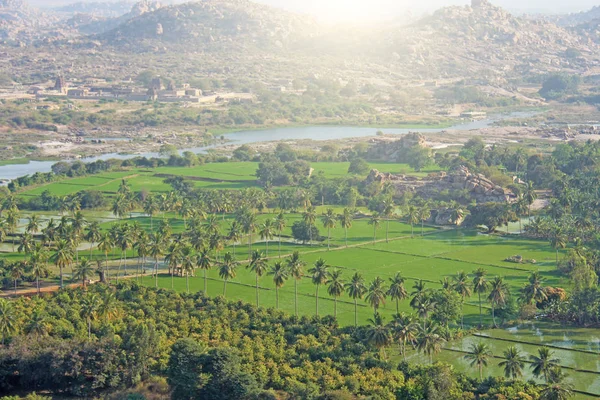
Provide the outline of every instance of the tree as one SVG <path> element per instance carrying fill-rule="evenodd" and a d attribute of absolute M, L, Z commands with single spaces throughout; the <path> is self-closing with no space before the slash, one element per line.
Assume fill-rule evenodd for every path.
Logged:
<path fill-rule="evenodd" d="M 319 286 L 324 285 L 328 282 L 328 271 L 329 267 L 324 260 L 320 257 L 315 263 L 313 268 L 308 271 L 311 275 L 311 281 L 316 287 L 315 300 L 316 298 L 316 315 L 318 315 Z"/>
<path fill-rule="evenodd" d="M 90 243 L 90 258 L 91 260 L 94 244 L 97 243 L 102 237 L 102 235 L 100 231 L 100 227 L 98 222 L 96 221 L 92 221 L 87 227 L 87 231 L 84 239 Z"/>
<path fill-rule="evenodd" d="M 5 221 L 9 230 L 11 234 L 12 252 L 15 253 L 15 234 L 20 216 L 18 208 L 16 206 L 12 206 L 7 212 Z"/>
<path fill-rule="evenodd" d="M 559 250 L 565 248 L 567 244 L 567 238 L 560 227 L 558 227 L 552 232 L 552 236 L 550 238 L 550 245 L 555 249 L 556 253 L 556 265 L 559 269 Z"/>
<path fill-rule="evenodd" d="M 396 313 L 393 317 L 393 319 L 389 326 L 394 340 L 400 345 L 400 351 L 405 361 L 406 351 L 406 345 L 415 343 L 419 326 L 414 320 L 413 316 L 403 313 Z"/>
<path fill-rule="evenodd" d="M 547 347 L 542 347 L 538 349 L 538 355 L 530 355 L 529 358 L 531 364 L 531 368 L 534 375 L 539 378 L 539 377 L 543 376 L 546 382 L 549 383 L 549 373 L 552 368 L 559 366 L 559 360 L 551 357 L 553 357 L 555 353 Z"/>
<path fill-rule="evenodd" d="M 112 251 L 114 244 L 113 238 L 110 232 L 103 233 L 98 241 L 98 249 L 104 253 L 105 259 L 105 270 L 108 276 L 108 253 Z"/>
<path fill-rule="evenodd" d="M 167 381 L 172 391 L 172 399 L 177 400 L 182 400 L 197 399 L 201 398 L 201 392 L 206 382 L 203 377 L 202 358 L 205 353 L 205 348 L 191 337 L 177 340 L 172 346 L 167 368 Z"/>
<path fill-rule="evenodd" d="M 379 214 L 377 213 L 373 213 L 370 218 L 368 224 L 373 226 L 373 244 L 375 244 L 376 240 L 376 231 L 379 227 L 381 223 L 381 219 Z"/>
<path fill-rule="evenodd" d="M 348 208 L 344 208 L 343 212 L 338 217 L 339 220 L 341 225 L 345 232 L 345 246 L 348 247 L 348 231 L 352 226 L 353 220 L 353 216 L 351 212 Z"/>
<path fill-rule="evenodd" d="M 483 380 L 483 368 L 487 367 L 489 358 L 493 356 L 493 355 L 488 345 L 482 342 L 471 345 L 470 353 L 464 356 L 465 359 L 470 361 L 470 366 L 472 367 L 477 366 L 480 376 L 480 380 Z"/>
<path fill-rule="evenodd" d="M 269 240 L 273 239 L 274 233 L 274 229 L 275 231 L 273 220 L 271 219 L 267 219 L 261 226 L 259 232 L 261 239 L 266 240 L 266 257 L 268 257 L 268 250 Z"/>
<path fill-rule="evenodd" d="M 24 266 L 22 262 L 15 262 L 10 266 L 9 273 L 11 278 L 13 279 L 14 283 L 14 292 L 16 296 L 17 290 L 17 284 L 19 279 L 21 279 L 24 273 Z"/>
<path fill-rule="evenodd" d="M 26 232 L 31 234 L 34 235 L 39 232 L 40 226 L 40 217 L 34 214 L 28 218 L 28 223 L 26 227 Z"/>
<path fill-rule="evenodd" d="M 421 236 L 424 236 L 424 222 L 430 218 L 431 216 L 431 210 L 429 205 L 425 203 L 418 211 L 419 219 L 421 223 Z"/>
<path fill-rule="evenodd" d="M 279 290 L 285 283 L 289 277 L 289 272 L 283 263 L 278 261 L 271 268 L 269 275 L 273 275 L 273 282 L 275 286 L 276 294 L 276 308 L 279 309 Z"/>
<path fill-rule="evenodd" d="M 63 277 L 63 272 L 64 268 L 68 267 L 73 261 L 73 250 L 70 244 L 66 240 L 62 239 L 56 244 L 56 252 L 52 257 L 52 261 L 56 264 L 59 269 L 60 279 L 60 288 L 64 288 Z"/>
<path fill-rule="evenodd" d="M 312 245 L 313 235 L 312 237 L 313 232 L 312 227 L 314 226 L 316 219 L 316 212 L 314 207 L 311 206 L 306 209 L 302 216 L 303 217 L 303 221 L 306 225 L 308 227 L 309 239 L 309 245 Z"/>
<path fill-rule="evenodd" d="M 504 281 L 504 279 L 500 277 L 496 277 L 490 284 L 490 291 L 488 299 L 491 305 L 492 315 L 494 328 L 497 328 L 495 317 L 495 308 L 503 307 L 506 303 L 510 293 L 508 285 Z"/>
<path fill-rule="evenodd" d="M 539 271 L 533 271 L 528 278 L 528 282 L 521 291 L 521 300 L 526 304 L 530 304 L 539 303 L 547 299 L 546 289 L 543 285 L 544 280 Z"/>
<path fill-rule="evenodd" d="M 295 307 L 295 315 L 298 316 L 298 299 L 297 284 L 299 280 L 301 280 L 304 275 L 303 268 L 306 264 L 300 258 L 300 254 L 298 251 L 294 251 L 287 261 L 287 265 L 289 269 L 290 274 L 294 279 L 294 285 Z"/>
<path fill-rule="evenodd" d="M 198 268 L 203 270 L 204 278 L 204 294 L 207 295 L 207 272 L 211 269 L 213 265 L 213 261 L 210 257 L 210 253 L 208 249 L 204 248 L 196 255 L 196 265 Z"/>
<path fill-rule="evenodd" d="M 359 175 L 363 175 L 368 173 L 370 168 L 369 164 L 363 159 L 361 158 L 356 158 L 351 161 L 351 162 L 348 169 L 348 173 L 351 174 Z"/>
<path fill-rule="evenodd" d="M 465 215 L 465 211 L 461 205 L 457 202 L 453 201 L 450 206 L 451 213 L 450 215 L 450 219 L 453 224 L 458 225 L 460 221 L 462 221 Z"/>
<path fill-rule="evenodd" d="M 574 396 L 573 390 L 571 384 L 563 383 L 555 383 L 547 385 L 541 390 L 539 400 L 567 400 Z"/>
<path fill-rule="evenodd" d="M 281 243 L 282 233 L 285 228 L 287 224 L 285 217 L 283 213 L 284 212 L 280 212 L 275 219 L 275 229 L 277 230 L 278 234 L 278 255 L 280 259 L 281 257 Z"/>
<path fill-rule="evenodd" d="M 367 289 L 364 282 L 364 278 L 357 271 L 351 279 L 345 286 L 346 291 L 353 300 L 354 301 L 355 327 L 357 326 L 357 303 L 358 299 L 362 299 L 362 298 L 367 291 Z"/>
<path fill-rule="evenodd" d="M 155 287 L 158 287 L 158 263 L 159 257 L 163 254 L 165 249 L 166 238 L 160 231 L 150 235 L 149 255 L 155 260 L 154 267 Z"/>
<path fill-rule="evenodd" d="M 394 199 L 390 197 L 390 198 L 383 201 L 382 208 L 382 213 L 385 218 L 386 222 L 386 243 L 390 242 L 389 241 L 389 225 L 390 219 L 394 216 L 396 208 L 396 206 L 393 200 Z"/>
<path fill-rule="evenodd" d="M 256 283 L 255 290 L 256 288 L 256 306 L 259 307 L 259 278 L 263 276 L 267 271 L 267 263 L 262 253 L 256 250 L 252 253 L 250 263 L 248 264 L 248 268 L 255 273 Z"/>
<path fill-rule="evenodd" d="M 96 319 L 98 312 L 100 304 L 100 299 L 96 293 L 89 293 L 81 298 L 80 316 L 87 321 L 88 331 L 88 340 L 91 340 L 91 327 L 92 321 Z"/>
<path fill-rule="evenodd" d="M 90 261 L 84 258 L 82 258 L 76 268 L 73 275 L 72 280 L 81 280 L 83 288 L 87 287 L 87 283 L 90 278 L 94 275 L 95 271 Z"/>
<path fill-rule="evenodd" d="M 324 228 L 326 228 L 328 233 L 328 251 L 330 248 L 330 240 L 331 236 L 330 232 L 332 228 L 335 228 L 336 224 L 336 217 L 333 209 L 328 207 L 327 212 L 323 214 L 321 218 Z"/>
<path fill-rule="evenodd" d="M 0 334 L 2 337 L 2 344 L 3 346 L 7 338 L 17 330 L 18 325 L 17 314 L 13 303 L 5 299 L 0 298 Z"/>
<path fill-rule="evenodd" d="M 366 336 L 367 340 L 370 344 L 374 346 L 381 352 L 383 352 L 383 359 L 387 359 L 385 348 L 390 345 L 392 340 L 389 328 L 383 323 L 383 319 L 379 313 L 375 312 L 374 318 L 368 320 L 370 325 L 367 331 Z"/>
<path fill-rule="evenodd" d="M 365 299 L 370 305 L 374 309 L 374 313 L 377 314 L 377 311 L 380 306 L 385 303 L 386 296 L 385 291 L 383 286 L 384 280 L 379 277 L 376 277 L 369 286 L 367 294 Z"/>
<path fill-rule="evenodd" d="M 472 285 L 474 292 L 478 294 L 479 302 L 479 327 L 482 328 L 482 306 L 481 295 L 487 292 L 489 285 L 489 283 L 484 276 L 488 273 L 482 268 L 478 268 L 475 272 L 473 280 Z"/>
<path fill-rule="evenodd" d="M 41 247 L 35 250 L 30 257 L 30 261 L 31 275 L 35 278 L 38 295 L 40 295 L 41 290 L 40 285 L 40 278 L 46 277 L 50 273 L 47 264 L 48 258 L 48 254 L 45 248 Z"/>
<path fill-rule="evenodd" d="M 345 285 L 344 286 L 344 281 L 342 278 L 342 273 L 340 269 L 335 269 L 329 273 L 328 282 L 329 283 L 328 290 L 328 294 L 334 298 L 334 317 L 337 317 L 337 299 L 343 294 Z"/>
<path fill-rule="evenodd" d="M 534 186 L 533 182 L 529 181 L 528 181 L 526 185 L 525 189 L 523 193 L 523 197 L 526 202 L 528 205 L 528 217 L 530 216 L 531 210 L 531 205 L 534 203 L 537 198 L 537 194 L 534 188 Z"/>
<path fill-rule="evenodd" d="M 171 279 L 171 289 L 175 288 L 174 287 L 174 278 L 175 272 L 178 268 L 181 260 L 182 254 L 182 250 L 183 246 L 178 242 L 174 241 L 170 246 L 165 256 L 165 262 L 168 266 L 170 271 Z M 118 274 L 117 277 L 118 280 Z"/>
<path fill-rule="evenodd" d="M 419 326 L 419 332 L 417 335 L 416 346 L 417 350 L 429 356 L 430 363 L 433 364 L 433 355 L 441 352 L 445 340 L 439 333 L 439 326 L 432 324 L 427 324 L 423 326 Z"/>
<path fill-rule="evenodd" d="M 186 283 L 186 290 L 188 294 L 190 292 L 189 283 L 189 276 L 193 275 L 195 267 L 195 259 L 191 245 L 185 245 L 182 250 L 181 257 L 181 271 L 182 275 L 185 275 Z"/>
<path fill-rule="evenodd" d="M 515 346 L 511 346 L 504 350 L 503 355 L 505 360 L 499 363 L 499 367 L 503 367 L 505 377 L 510 379 L 517 380 L 523 376 L 523 370 L 525 363 L 523 358 L 518 349 Z"/>
<path fill-rule="evenodd" d="M 221 264 L 219 270 L 219 276 L 223 279 L 224 283 L 223 290 L 223 296 L 226 296 L 226 286 L 228 281 L 235 278 L 237 273 L 237 269 L 238 263 L 230 252 L 227 252 L 224 256 Z"/>
<path fill-rule="evenodd" d="M 145 214 L 150 217 L 151 231 L 153 231 L 153 219 L 154 215 L 158 212 L 158 205 L 155 197 L 151 195 L 147 196 L 143 203 L 143 209 Z"/>
<path fill-rule="evenodd" d="M 390 285 L 388 290 L 386 294 L 393 300 L 395 300 L 396 304 L 396 313 L 399 313 L 399 301 L 408 298 L 408 294 L 406 289 L 404 285 L 405 280 L 400 273 L 396 273 L 394 277 L 390 278 Z"/>
<path fill-rule="evenodd" d="M 420 214 L 419 210 L 416 206 L 412 205 L 409 205 L 407 209 L 407 214 L 406 214 L 408 221 L 408 222 L 411 226 L 411 237 L 414 237 L 414 225 L 418 223 L 420 218 Z"/>

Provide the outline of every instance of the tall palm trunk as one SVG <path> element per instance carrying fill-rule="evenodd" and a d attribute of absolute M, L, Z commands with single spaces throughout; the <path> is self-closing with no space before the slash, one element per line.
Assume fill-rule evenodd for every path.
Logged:
<path fill-rule="evenodd" d="M 224 279 L 223 295 L 225 298 L 226 294 L 226 291 L 227 279 Z"/>
<path fill-rule="evenodd" d="M 14 279 L 14 293 L 16 296 L 17 292 L 17 279 Z"/>
<path fill-rule="evenodd" d="M 328 228 L 328 252 L 330 249 L 330 228 Z"/>
<path fill-rule="evenodd" d="M 493 327 L 496 328 L 497 328 L 497 326 L 495 318 L 495 308 L 493 302 L 491 303 L 491 307 L 493 322 Z"/>
<path fill-rule="evenodd" d="M 354 316 L 355 327 L 357 327 L 357 300 L 355 297 L 354 302 L 354 312 L 355 316 Z"/>
<path fill-rule="evenodd" d="M 60 282 L 60 288 L 62 289 L 64 286 L 63 269 L 62 265 L 59 266 Z"/>
<path fill-rule="evenodd" d="M 278 257 L 281 258 L 281 236 L 282 232 L 280 229 L 278 236 Z"/>
<path fill-rule="evenodd" d="M 297 318 L 298 314 L 298 303 L 297 286 L 297 280 L 296 278 L 294 283 L 295 301 L 295 315 Z"/>
<path fill-rule="evenodd" d="M 259 307 L 259 295 L 258 274 L 256 274 L 255 279 L 256 287 L 255 285 L 256 291 L 256 306 Z"/>
<path fill-rule="evenodd" d="M 348 247 L 348 231 L 346 227 L 345 230 L 345 246 Z"/>
<path fill-rule="evenodd" d="M 481 293 L 478 293 L 479 303 L 479 328 L 483 327 L 482 326 L 482 308 L 481 297 Z"/>
<path fill-rule="evenodd" d="M 424 222 L 422 219 L 421 224 L 421 236 L 424 236 Z"/>
<path fill-rule="evenodd" d="M 319 285 L 316 285 L 316 314 L 318 317 L 318 302 L 319 298 L 318 293 L 319 289 Z"/>
<path fill-rule="evenodd" d="M 189 288 L 189 273 L 186 273 L 186 288 L 188 295 L 190 291 Z"/>
<path fill-rule="evenodd" d="M 334 316 L 336 319 L 337 315 L 337 297 L 338 296 L 334 297 Z"/>
<path fill-rule="evenodd" d="M 155 272 L 155 288 L 159 287 L 158 286 L 158 257 L 155 257 L 155 264 L 154 268 Z"/>
<path fill-rule="evenodd" d="M 40 286 L 40 283 L 39 276 L 36 276 L 36 282 L 38 297 L 41 293 Z"/>
<path fill-rule="evenodd" d="M 208 270 L 204 269 L 204 293 L 206 296 L 207 292 L 207 271 Z"/>

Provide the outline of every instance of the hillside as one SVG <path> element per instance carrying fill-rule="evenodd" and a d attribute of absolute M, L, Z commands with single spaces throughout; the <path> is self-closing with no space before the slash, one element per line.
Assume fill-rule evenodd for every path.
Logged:
<path fill-rule="evenodd" d="M 254 3 L 247 0 L 207 0 L 160 8 L 152 12 L 144 13 L 138 17 L 131 19 L 112 30 L 96 37 L 105 43 L 141 51 L 146 46 L 168 46 L 175 49 L 190 49 L 190 44 L 195 51 L 211 50 L 216 51 L 225 48 L 239 48 L 282 49 L 291 47 L 306 37 L 310 37 L 318 28 L 312 19 L 290 13 L 274 8 Z"/>
<path fill-rule="evenodd" d="M 0 40 L 23 41 L 29 41 L 40 36 L 40 29 L 44 29 L 54 23 L 58 20 L 55 16 L 46 14 L 35 8 L 30 6 L 22 0 L 0 0 Z"/>

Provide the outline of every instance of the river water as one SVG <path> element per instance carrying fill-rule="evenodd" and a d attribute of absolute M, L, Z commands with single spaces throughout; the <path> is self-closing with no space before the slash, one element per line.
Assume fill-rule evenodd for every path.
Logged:
<path fill-rule="evenodd" d="M 206 146 L 183 149 L 179 152 L 190 151 L 197 153 L 203 153 L 210 149 L 233 144 L 239 145 L 274 141 L 297 140 L 304 140 L 308 139 L 320 141 L 373 136 L 380 130 L 388 134 L 402 135 L 411 132 L 436 133 L 444 131 L 457 130 L 465 131 L 485 128 L 500 120 L 514 118 L 526 118 L 535 114 L 530 112 L 514 112 L 507 114 L 500 115 L 486 119 L 461 123 L 448 128 L 440 129 L 384 129 L 373 127 L 316 126 L 304 127 L 278 128 L 236 132 L 223 135 L 227 142 Z M 51 167 L 57 161 L 31 161 L 26 164 L 13 164 L 0 166 L 0 180 L 10 180 L 19 177 L 33 174 L 37 172 L 44 173 L 51 171 Z M 110 153 L 99 156 L 81 159 L 85 162 L 92 162 L 97 160 L 120 159 L 127 159 L 139 156 L 149 157 L 159 157 L 159 153 L 147 152 L 149 153 L 129 154 Z"/>

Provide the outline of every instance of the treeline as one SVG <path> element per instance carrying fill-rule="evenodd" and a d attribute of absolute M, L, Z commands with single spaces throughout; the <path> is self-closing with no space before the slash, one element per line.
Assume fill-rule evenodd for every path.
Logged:
<path fill-rule="evenodd" d="M 56 394 L 84 397 L 130 387 L 149 379 L 166 379 L 171 389 L 173 399 L 207 398 L 216 399 L 275 399 L 283 396 L 293 399 L 321 399 L 362 397 L 417 400 L 438 398 L 459 399 L 480 397 L 516 399 L 526 396 L 537 399 L 543 388 L 516 380 L 490 378 L 483 381 L 467 378 L 444 364 L 413 366 L 403 363 L 397 366 L 382 357 L 376 345 L 376 328 L 339 328 L 332 318 L 300 318 L 238 302 L 228 302 L 222 298 L 208 299 L 200 293 L 191 295 L 121 283 L 114 289 L 100 284 L 85 290 L 63 290 L 47 297 L 23 298 L 14 301 L 0 300 L 0 329 L 4 343 L 0 348 L 0 390 L 6 394 L 24 390 L 49 391 Z"/>

